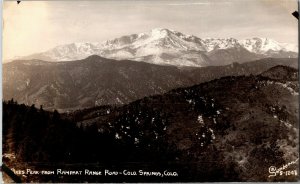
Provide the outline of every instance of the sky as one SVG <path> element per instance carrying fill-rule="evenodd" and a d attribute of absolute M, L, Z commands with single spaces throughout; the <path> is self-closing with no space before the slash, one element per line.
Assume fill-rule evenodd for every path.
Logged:
<path fill-rule="evenodd" d="M 298 43 L 298 20 L 290 14 L 298 9 L 297 0 L 158 0 L 152 1 L 143 0 L 77 1 L 69 1 L 23 1 L 19 4 L 14 1 L 4 1 L 3 6 L 3 60 L 10 59 L 15 57 L 28 55 L 34 53 L 45 51 L 59 45 L 77 42 L 100 42 L 125 35 L 144 32 L 148 32 L 154 28 L 166 28 L 178 31 L 189 35 L 193 35 L 203 38 L 211 37 L 216 38 L 225 38 L 232 37 L 238 39 L 242 39 L 256 37 L 268 37 L 284 43 Z"/>

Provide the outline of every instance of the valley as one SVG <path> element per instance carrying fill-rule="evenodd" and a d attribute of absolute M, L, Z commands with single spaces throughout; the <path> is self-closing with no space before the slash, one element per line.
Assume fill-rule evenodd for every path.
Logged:
<path fill-rule="evenodd" d="M 22 60 L 9 63 L 3 65 L 3 94 L 4 100 L 9 100 L 13 98 L 19 102 L 28 105 L 35 104 L 38 108 L 41 104 L 45 110 L 57 110 L 61 112 L 73 111 L 79 109 L 105 105 L 122 105 L 127 104 L 143 97 L 165 93 L 170 90 L 181 87 L 187 87 L 212 80 L 227 76 L 250 75 L 256 75 L 276 65 L 284 65 L 298 68 L 297 59 L 271 58 L 264 59 L 248 62 L 241 64 L 237 63 L 221 66 L 195 67 L 184 67 L 153 65 L 148 63 L 125 60 L 120 61 L 104 58 L 94 55 L 82 60 L 63 62 L 49 62 L 37 60 Z"/>

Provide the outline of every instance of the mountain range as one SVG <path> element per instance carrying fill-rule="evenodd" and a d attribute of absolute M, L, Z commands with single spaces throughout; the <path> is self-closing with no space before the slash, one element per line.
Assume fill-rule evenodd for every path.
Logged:
<path fill-rule="evenodd" d="M 274 40 L 267 38 L 254 38 L 239 40 L 232 38 L 200 38 L 196 36 L 184 34 L 173 30 L 162 28 L 155 28 L 148 32 L 123 36 L 122 37 L 102 42 L 90 43 L 74 43 L 61 45 L 47 51 L 17 58 L 18 59 L 36 59 L 55 62 L 77 60 L 83 59 L 91 55 L 98 55 L 107 58 L 119 60 L 127 60 L 142 61 L 153 64 L 180 66 L 194 66 L 199 67 L 231 64 L 233 62 L 237 62 L 241 63 L 268 57 L 293 58 L 298 57 L 298 49 L 296 45 L 284 43 L 280 43 Z"/>
<path fill-rule="evenodd" d="M 297 68 L 298 64 L 296 59 L 268 58 L 242 64 L 236 63 L 223 66 L 195 67 L 180 67 L 163 65 L 158 65 L 127 60 L 116 60 L 104 58 L 94 55 L 82 60 L 63 62 L 49 62 L 38 60 L 19 60 L 3 64 L 3 98 L 6 100 L 13 98 L 20 103 L 24 103 L 28 105 L 35 104 L 38 106 L 43 105 L 44 109 L 64 111 L 104 105 L 123 105 L 133 101 L 147 96 L 165 93 L 170 90 L 181 87 L 186 87 L 227 76 L 249 75 L 251 74 L 256 75 L 276 65 L 282 65 L 291 66 Z"/>
<path fill-rule="evenodd" d="M 156 177 L 128 176 L 121 174 L 113 177 L 102 175 L 64 175 L 66 176 L 19 174 L 20 178 L 24 182 L 82 183 L 87 182 L 194 182 L 237 182 L 270 181 L 277 182 L 298 181 L 298 176 L 293 174 L 273 177 L 269 177 L 269 172 L 270 165 L 278 168 L 299 159 L 299 102 L 299 95 L 298 70 L 287 66 L 278 65 L 256 75 L 242 76 L 229 76 L 185 88 L 178 88 L 160 95 L 149 96 L 121 106 L 105 106 L 83 109 L 69 113 L 60 114 L 56 111 L 50 112 L 34 106 L 19 105 L 14 99 L 3 103 L 3 163 L 11 168 L 38 170 L 55 170 L 59 168 L 66 170 L 82 170 L 82 168 L 90 170 L 136 171 L 140 170 L 149 171 L 169 171 L 178 173 L 177 177 Z M 250 68 L 254 66 L 252 62 L 241 65 L 235 64 L 234 68 Z M 283 172 L 298 170 L 298 163 L 291 164 Z M 276 60 L 264 60 L 256 63 L 276 62 Z M 95 57 L 85 61 L 94 63 Z M 72 65 L 81 65 L 78 61 Z M 80 95 L 82 90 L 78 89 Z M 263 68 L 256 65 L 259 69 Z"/>

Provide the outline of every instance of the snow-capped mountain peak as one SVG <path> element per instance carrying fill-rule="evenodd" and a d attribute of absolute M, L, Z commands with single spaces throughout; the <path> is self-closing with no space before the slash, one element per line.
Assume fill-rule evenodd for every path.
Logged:
<path fill-rule="evenodd" d="M 169 34 L 174 33 L 172 32 L 174 31 L 163 28 L 156 28 L 151 30 L 151 36 L 154 38 L 159 38 L 157 39 L 162 38 L 169 36 Z"/>
<path fill-rule="evenodd" d="M 290 44 L 280 43 L 272 39 L 266 38 L 261 38 L 255 37 L 253 38 L 242 40 L 239 43 L 249 51 L 254 53 L 263 54 L 264 54 L 269 51 L 277 52 L 280 51 L 284 51 L 297 52 L 297 48 L 292 44 Z"/>
<path fill-rule="evenodd" d="M 232 60 L 232 62 L 243 62 L 243 60 L 248 60 L 266 57 L 281 56 L 282 52 L 288 52 L 282 57 L 290 57 L 291 53 L 294 58 L 299 47 L 286 43 L 280 43 L 274 40 L 267 38 L 253 38 L 241 40 L 238 40 L 234 38 L 208 38 L 202 39 L 193 35 L 187 35 L 180 32 L 164 28 L 156 28 L 147 32 L 128 35 L 102 42 L 88 43 L 73 43 L 64 45 L 60 45 L 48 51 L 31 55 L 23 58 L 24 59 L 39 59 L 51 61 L 63 61 L 83 59 L 91 55 L 98 55 L 103 57 L 121 60 L 127 59 L 164 65 L 187 66 L 201 66 L 214 65 L 213 61 L 217 59 L 223 60 L 225 56 L 212 57 L 211 55 L 212 51 L 224 50 L 228 49 L 237 48 L 234 52 L 235 57 L 233 58 L 227 54 L 228 62 Z M 246 58 L 242 55 L 247 55 Z"/>

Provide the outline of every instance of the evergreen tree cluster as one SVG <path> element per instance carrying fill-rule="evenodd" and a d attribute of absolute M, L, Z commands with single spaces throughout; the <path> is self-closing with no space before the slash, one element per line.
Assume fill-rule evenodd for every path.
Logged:
<path fill-rule="evenodd" d="M 131 123 L 129 114 L 122 114 L 112 127 L 99 127 L 95 124 L 86 127 L 76 126 L 76 122 L 69 120 L 73 118 L 64 118 L 58 111 L 50 112 L 43 110 L 42 106 L 38 109 L 33 105 L 29 107 L 23 104 L 19 105 L 14 99 L 3 102 L 3 144 L 5 153 L 15 153 L 17 161 L 24 162 L 57 162 L 80 163 L 108 162 L 133 161 L 146 161 L 148 162 L 156 160 L 158 161 L 162 158 L 166 159 L 168 152 L 164 142 L 158 141 L 154 138 L 155 134 L 146 132 L 146 138 L 141 138 L 141 131 L 150 127 L 151 120 L 143 123 L 142 127 L 134 127 L 133 124 L 127 126 L 133 127 L 129 132 L 133 137 L 125 137 L 121 140 L 116 139 L 116 134 L 122 126 L 118 123 Z M 158 130 L 162 131 L 162 120 L 155 120 L 155 126 L 160 126 Z M 160 157 L 163 153 L 164 157 Z M 137 145 L 137 141 L 140 141 Z"/>

